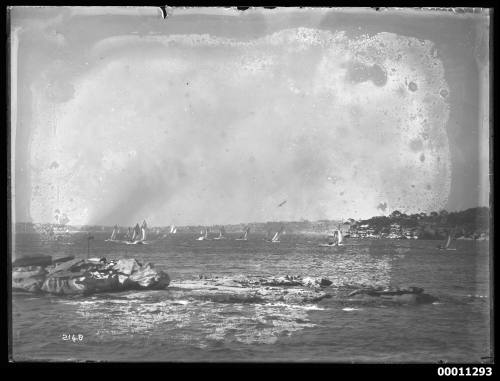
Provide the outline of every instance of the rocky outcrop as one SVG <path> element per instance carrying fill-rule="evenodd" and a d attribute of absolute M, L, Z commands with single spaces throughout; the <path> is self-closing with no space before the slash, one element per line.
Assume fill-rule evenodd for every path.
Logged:
<path fill-rule="evenodd" d="M 47 266 L 52 264 L 52 257 L 50 256 L 36 256 L 34 257 L 25 257 L 17 258 L 12 264 L 12 268 L 19 267 L 40 266 Z"/>
<path fill-rule="evenodd" d="M 42 266 L 28 266 L 24 267 L 20 267 L 15 269 L 12 274 L 12 290 L 20 290 L 30 292 L 39 292 L 42 286 L 45 279 L 46 271 Z"/>
<path fill-rule="evenodd" d="M 17 267 L 13 268 L 12 285 L 14 291 L 42 292 L 59 295 L 88 294 L 103 292 L 123 291 L 133 289 L 163 289 L 169 285 L 170 279 L 165 272 L 155 269 L 151 262 L 141 266 L 135 259 L 121 259 L 117 261 L 107 261 L 103 258 L 87 260 L 75 258 L 44 267 Z"/>
<path fill-rule="evenodd" d="M 380 287 L 376 288 L 368 287 L 355 290 L 351 292 L 347 295 L 348 299 L 355 301 L 378 301 L 393 302 L 403 304 L 412 304 L 431 303 L 437 300 L 434 296 L 424 293 L 423 288 L 413 287 L 404 287 L 406 288 L 390 287 L 384 288 Z"/>
<path fill-rule="evenodd" d="M 329 279 L 321 277 L 282 276 L 278 277 L 270 276 L 263 277 L 238 275 L 224 276 L 199 275 L 198 279 L 172 281 L 168 290 L 174 298 L 184 298 L 188 297 L 219 302 L 257 303 L 282 302 L 295 304 L 300 303 L 349 303 L 353 302 L 383 304 L 387 303 L 410 304 L 433 303 L 436 298 L 423 292 L 423 289 L 416 287 L 397 288 L 367 287 L 359 287 L 355 289 L 340 289 L 336 287 L 329 287 L 333 284 Z"/>
<path fill-rule="evenodd" d="M 82 259 L 78 258 L 67 258 L 47 266 L 34 266 L 14 267 L 12 277 L 13 290 L 32 292 L 42 292 L 59 295 L 88 294 L 132 290 L 156 290 L 168 288 L 169 296 L 176 298 L 192 298 L 216 302 L 241 303 L 267 303 L 281 302 L 293 304 L 322 302 L 327 303 L 333 302 L 390 303 L 409 304 L 432 303 L 438 299 L 426 293 L 419 287 L 386 288 L 357 286 L 354 290 L 352 286 L 332 287 L 332 281 L 323 277 L 303 277 L 294 275 L 276 276 L 253 276 L 239 275 L 221 276 L 201 275 L 195 279 L 171 281 L 166 273 L 157 269 L 150 263 L 142 264 L 134 259 L 107 260 L 103 258 Z"/>
<path fill-rule="evenodd" d="M 52 260 L 52 264 L 56 264 L 69 261 L 74 259 L 74 256 L 67 256 L 65 257 L 61 257 L 53 259 Z"/>
<path fill-rule="evenodd" d="M 170 285 L 169 289 L 171 293 L 180 294 L 175 297 L 189 297 L 217 302 L 259 303 L 268 302 L 282 302 L 295 304 L 300 303 L 312 303 L 329 297 L 328 293 L 320 289 L 321 279 L 312 278 L 308 279 L 297 276 L 269 277 L 249 277 L 241 275 L 218 277 L 212 277 L 204 275 L 200 275 L 198 279 L 173 281 Z M 327 284 L 326 279 L 322 284 Z"/>
<path fill-rule="evenodd" d="M 216 281 L 217 285 L 222 285 L 238 287 L 244 286 L 247 287 L 268 286 L 273 287 L 290 287 L 297 286 L 313 288 L 321 288 L 329 286 L 333 283 L 326 278 L 318 277 L 303 277 L 296 275 L 288 275 L 276 277 L 272 276 L 268 277 L 262 277 L 256 276 L 250 277 L 243 275 L 236 275 L 223 277 L 211 276 L 201 274 L 198 279 Z"/>

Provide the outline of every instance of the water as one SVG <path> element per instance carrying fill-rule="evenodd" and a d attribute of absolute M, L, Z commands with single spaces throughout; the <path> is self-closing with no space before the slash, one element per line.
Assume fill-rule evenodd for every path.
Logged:
<path fill-rule="evenodd" d="M 457 251 L 438 251 L 434 249 L 438 241 L 355 240 L 342 251 L 317 246 L 323 238 L 314 236 L 284 235 L 279 244 L 269 244 L 256 234 L 247 241 L 235 241 L 236 235 L 220 241 L 195 241 L 195 236 L 179 234 L 142 246 L 128 246 L 104 242 L 106 235 L 95 234 L 90 246 L 91 256 L 104 256 L 108 259 L 125 257 L 151 262 L 167 271 L 172 279 L 190 279 L 202 273 L 216 276 L 237 274 L 254 275 L 281 275 L 324 276 L 333 282 L 331 290 L 341 287 L 359 285 L 419 286 L 440 299 L 436 303 L 423 305 L 376 305 L 342 301 L 335 298 L 325 299 L 313 304 L 261 303 L 226 303 L 175 296 L 168 290 L 112 293 L 83 297 L 34 296 L 15 292 L 12 299 L 12 324 L 13 355 L 15 360 L 98 361 L 286 361 L 399 363 L 404 362 L 480 362 L 482 357 L 490 356 L 490 299 L 488 242 L 456 241 Z M 83 235 L 73 235 L 73 245 L 58 243 L 43 244 L 29 235 L 17 234 L 16 255 L 38 254 L 87 256 L 87 243 Z M 75 340 L 63 340 L 64 334 L 75 335 Z"/>

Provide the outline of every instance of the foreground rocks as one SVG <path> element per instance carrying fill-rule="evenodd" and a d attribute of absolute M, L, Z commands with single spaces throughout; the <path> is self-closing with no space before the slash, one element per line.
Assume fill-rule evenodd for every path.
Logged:
<path fill-rule="evenodd" d="M 12 278 L 12 291 L 41 292 L 58 295 L 90 294 L 102 292 L 112 292 L 129 290 L 160 289 L 166 288 L 170 282 L 170 278 L 165 272 L 155 269 L 153 265 L 149 263 L 142 265 L 134 259 L 124 259 L 108 261 L 104 258 L 78 259 L 68 257 L 63 260 L 53 261 L 49 266 L 19 266 L 13 267 Z"/>
<path fill-rule="evenodd" d="M 237 275 L 219 277 L 206 275 L 200 275 L 197 279 L 172 281 L 168 291 L 176 298 L 191 297 L 191 298 L 221 302 L 260 303 L 265 302 L 308 303 L 320 302 L 335 303 L 353 302 L 382 304 L 387 303 L 410 304 L 432 303 L 438 299 L 425 293 L 423 289 L 415 287 L 399 288 L 364 287 L 347 290 L 340 290 L 331 286 L 332 282 L 326 278 L 318 277 L 285 276 L 277 277 L 265 277 Z"/>
<path fill-rule="evenodd" d="M 333 287 L 330 280 L 324 277 L 278 276 L 250 276 L 240 275 L 220 276 L 201 275 L 194 279 L 170 281 L 169 276 L 149 263 L 142 264 L 133 259 L 124 259 L 108 261 L 104 258 L 83 259 L 70 257 L 51 260 L 50 265 L 38 265 L 48 262 L 46 257 L 42 262 L 37 259 L 23 261 L 24 266 L 13 267 L 12 277 L 12 289 L 16 291 L 39 292 L 60 295 L 89 294 L 133 290 L 161 290 L 168 287 L 168 295 L 176 299 L 191 298 L 216 302 L 239 303 L 268 303 L 281 302 L 290 304 L 323 302 L 330 303 L 342 302 L 417 304 L 434 302 L 438 299 L 425 293 L 423 289 L 416 287 L 395 288 L 369 287 L 359 286 L 347 288 Z"/>
<path fill-rule="evenodd" d="M 200 274 L 199 279 L 172 281 L 168 291 L 176 297 L 187 297 L 218 302 L 258 303 L 267 302 L 304 303 L 312 303 L 330 297 L 328 293 L 322 290 L 320 285 L 330 282 L 323 278 L 304 278 L 296 276 L 272 277 L 249 277 L 242 275 L 219 277 L 213 277 Z"/>

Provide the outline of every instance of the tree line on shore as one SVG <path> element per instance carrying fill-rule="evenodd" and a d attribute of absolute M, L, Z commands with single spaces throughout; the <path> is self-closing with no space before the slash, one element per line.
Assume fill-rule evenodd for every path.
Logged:
<path fill-rule="evenodd" d="M 377 234 L 389 233 L 394 226 L 398 226 L 401 230 L 412 231 L 416 233 L 420 239 L 443 239 L 450 233 L 456 237 L 473 238 L 489 234 L 490 215 L 490 211 L 488 207 L 475 207 L 463 211 L 453 212 L 442 210 L 438 212 L 434 211 L 429 213 L 406 214 L 397 210 L 392 212 L 389 216 L 376 216 L 368 219 L 356 221 L 350 219 L 351 227 L 367 226 Z"/>

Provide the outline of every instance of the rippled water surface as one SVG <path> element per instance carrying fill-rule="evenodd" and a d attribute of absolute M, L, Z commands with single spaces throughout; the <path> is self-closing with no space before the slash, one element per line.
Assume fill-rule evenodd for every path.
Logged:
<path fill-rule="evenodd" d="M 90 247 L 91 256 L 104 256 L 109 259 L 124 257 L 152 262 L 166 271 L 172 279 L 190 279 L 202 273 L 216 276 L 237 274 L 254 275 L 281 275 L 324 276 L 333 282 L 331 291 L 339 287 L 361 285 L 386 286 L 417 286 L 440 299 L 432 304 L 420 305 L 376 305 L 342 301 L 335 298 L 325 299 L 313 304 L 259 303 L 227 303 L 174 296 L 169 290 L 111 293 L 85 297 L 38 296 L 16 293 L 12 297 L 12 333 L 14 360 L 186 361 L 260 361 L 393 362 L 480 362 L 482 357 L 490 356 L 490 302 L 488 242 L 456 241 L 457 251 L 437 251 L 435 241 L 357 240 L 340 249 L 318 247 L 322 237 L 291 235 L 283 236 L 280 244 L 269 244 L 256 235 L 248 241 L 223 240 L 219 241 L 195 241 L 193 236 L 180 234 L 155 241 L 148 245 L 130 246 L 104 242 L 105 237 L 97 234 Z M 73 235 L 72 244 L 54 243 L 44 244 L 26 235 L 17 235 L 16 252 L 19 256 L 29 254 L 72 255 L 86 257 L 87 244 L 82 235 Z M 83 340 L 63 341 L 63 334 L 82 334 Z"/>

